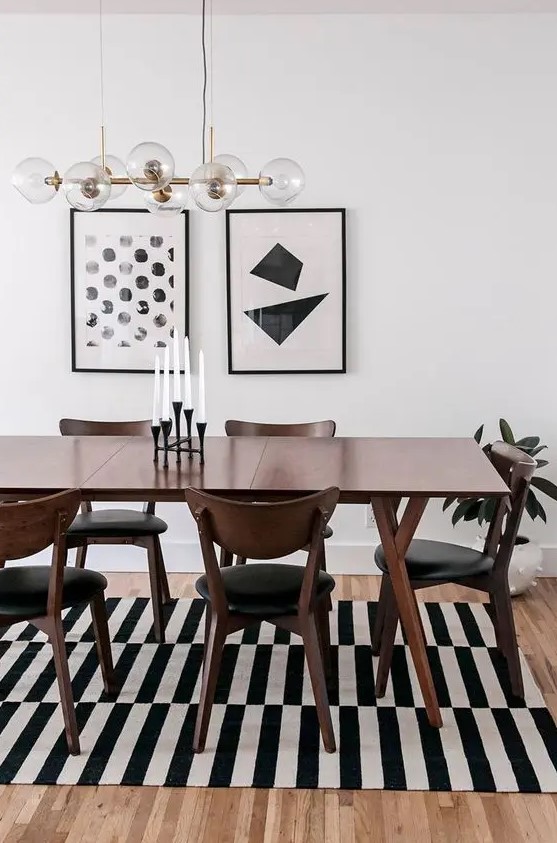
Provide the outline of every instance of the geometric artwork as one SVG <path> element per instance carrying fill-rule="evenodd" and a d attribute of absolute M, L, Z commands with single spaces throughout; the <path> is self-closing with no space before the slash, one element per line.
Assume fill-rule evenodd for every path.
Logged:
<path fill-rule="evenodd" d="M 280 346 L 290 335 L 306 318 L 329 293 L 319 295 L 246 311 L 246 315 L 250 318 L 270 337 Z"/>
<path fill-rule="evenodd" d="M 311 210 L 289 209 L 285 211 L 263 210 L 227 211 L 227 297 L 229 374 L 346 372 L 345 355 L 345 213 L 343 209 L 323 209 Z"/>
<path fill-rule="evenodd" d="M 72 371 L 152 372 L 156 348 L 164 349 L 170 343 L 176 329 L 181 337 L 188 332 L 188 223 L 187 212 L 169 219 L 160 219 L 141 209 L 115 210 L 110 209 L 91 214 L 71 211 L 70 223 L 71 245 L 72 343 Z"/>
<path fill-rule="evenodd" d="M 293 255 L 278 242 L 259 263 L 251 270 L 251 274 L 255 275 L 291 290 L 296 290 L 298 282 L 303 265 L 301 261 Z"/>

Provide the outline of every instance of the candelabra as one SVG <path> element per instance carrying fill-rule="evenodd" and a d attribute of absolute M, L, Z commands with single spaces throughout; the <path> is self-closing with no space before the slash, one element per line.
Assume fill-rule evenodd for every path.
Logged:
<path fill-rule="evenodd" d="M 183 401 L 172 401 L 174 414 L 175 436 L 171 437 L 173 425 L 172 418 L 158 420 L 160 424 L 151 426 L 154 444 L 154 461 L 158 462 L 160 451 L 164 454 L 163 468 L 168 468 L 169 463 L 168 458 L 170 452 L 175 453 L 177 464 L 181 464 L 181 454 L 187 454 L 189 459 L 193 459 L 193 454 L 199 454 L 200 464 L 204 465 L 204 441 L 207 424 L 204 420 L 196 422 L 199 447 L 193 447 L 192 426 L 194 412 L 192 408 L 183 408 Z M 182 409 L 186 423 L 186 436 L 181 436 L 181 423 Z M 158 444 L 162 433 L 162 445 Z"/>

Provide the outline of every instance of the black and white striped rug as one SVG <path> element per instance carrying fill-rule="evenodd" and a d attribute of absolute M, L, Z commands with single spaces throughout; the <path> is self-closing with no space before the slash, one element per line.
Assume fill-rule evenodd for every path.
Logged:
<path fill-rule="evenodd" d="M 495 648 L 492 626 L 481 604 L 425 604 L 421 609 L 444 725 L 440 731 L 429 726 L 412 664 L 401 637 L 395 652 L 393 672 L 384 700 L 374 699 L 374 673 L 378 662 L 371 657 L 370 632 L 377 604 L 340 601 L 331 614 L 332 639 L 338 671 L 330 696 L 339 752 L 329 756 L 322 747 L 300 640 L 265 624 L 231 636 L 226 647 L 205 753 L 195 756 L 191 750 L 202 659 L 202 601 L 177 600 L 169 608 L 166 645 L 157 645 L 153 639 L 151 607 L 146 599 L 108 599 L 111 636 L 121 690 L 116 701 L 104 697 L 88 610 L 69 610 L 64 621 L 81 738 L 82 755 L 68 757 L 50 646 L 29 626 L 15 626 L 0 633 L 0 783 L 30 783 L 292 787 L 557 792 L 557 730 L 523 658 L 526 702 L 511 697 L 504 661 Z"/>

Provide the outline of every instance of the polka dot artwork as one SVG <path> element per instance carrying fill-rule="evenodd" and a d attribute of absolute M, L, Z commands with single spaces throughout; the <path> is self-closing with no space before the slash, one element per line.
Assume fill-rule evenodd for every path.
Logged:
<path fill-rule="evenodd" d="M 185 221 L 183 217 L 158 223 L 151 215 L 121 210 L 115 213 L 95 215 L 93 222 L 89 221 L 93 215 L 74 215 L 74 355 L 77 370 L 106 371 L 151 371 L 153 366 L 155 349 L 163 349 L 170 345 L 175 330 L 182 339 L 186 333 L 186 260 L 187 250 Z"/>

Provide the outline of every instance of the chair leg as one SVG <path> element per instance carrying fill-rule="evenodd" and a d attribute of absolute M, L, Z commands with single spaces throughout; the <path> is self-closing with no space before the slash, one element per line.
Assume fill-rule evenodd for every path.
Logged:
<path fill-rule="evenodd" d="M 229 551 L 223 548 L 220 548 L 220 557 L 219 564 L 221 568 L 229 567 L 233 565 L 233 554 Z"/>
<path fill-rule="evenodd" d="M 224 645 L 226 638 L 226 621 L 212 612 L 206 618 L 206 631 L 202 683 L 200 698 L 194 734 L 193 748 L 196 753 L 204 752 L 208 728 L 218 677 Z"/>
<path fill-rule="evenodd" d="M 165 629 L 162 594 L 162 587 L 159 573 L 158 556 L 155 543 L 155 537 L 152 536 L 145 540 L 145 546 L 147 550 L 150 585 L 154 622 L 154 631 L 157 643 L 165 643 Z"/>
<path fill-rule="evenodd" d="M 393 590 L 389 578 L 385 576 L 384 605 L 384 618 L 381 638 L 379 662 L 377 672 L 375 692 L 377 698 L 381 698 L 385 695 L 388 678 L 391 666 L 394 646 L 399 617 Z"/>
<path fill-rule="evenodd" d="M 377 607 L 377 612 L 372 633 L 372 639 L 371 643 L 373 655 L 378 655 L 380 651 L 382 634 L 385 618 L 385 594 L 387 587 L 386 582 L 388 578 L 384 573 L 381 580 L 380 592 Z"/>
<path fill-rule="evenodd" d="M 164 605 L 168 604 L 171 600 L 168 579 L 166 570 L 159 536 L 157 534 L 154 539 L 157 556 L 159 578 L 161 583 L 161 587 L 162 601 Z"/>
<path fill-rule="evenodd" d="M 49 618 L 44 628 L 48 635 L 52 647 L 55 666 L 65 727 L 66 738 L 70 755 L 80 755 L 80 744 L 68 663 L 61 616 Z"/>
<path fill-rule="evenodd" d="M 330 629 L 329 620 L 329 611 L 327 603 L 324 598 L 318 605 L 316 612 L 316 618 L 318 626 L 319 640 L 323 664 L 326 677 L 330 677 L 332 672 L 331 657 Z"/>
<path fill-rule="evenodd" d="M 84 569 L 86 560 L 88 546 L 85 544 L 77 548 L 75 566 L 77 568 Z"/>
<path fill-rule="evenodd" d="M 94 597 L 90 604 L 97 651 L 105 691 L 108 695 L 116 693 L 117 689 L 114 672 L 106 608 L 104 597 L 102 593 Z"/>
<path fill-rule="evenodd" d="M 325 601 L 325 605 L 328 612 L 332 611 L 333 606 L 332 603 L 332 595 L 330 591 L 324 599 Z M 320 555 L 320 569 L 326 572 L 326 556 L 324 547 Z"/>
<path fill-rule="evenodd" d="M 300 631 L 303 639 L 304 649 L 311 681 L 323 743 L 326 751 L 332 753 L 336 751 L 336 745 L 329 704 L 324 669 L 321 654 L 315 616 L 312 614 L 304 618 L 299 617 Z"/>
<path fill-rule="evenodd" d="M 524 699 L 524 690 L 522 674 L 511 599 L 506 582 L 498 587 L 493 596 L 496 607 L 496 614 L 499 630 L 499 638 L 502 650 L 506 658 L 509 672 L 512 692 L 517 697 Z"/>
<path fill-rule="evenodd" d="M 495 636 L 496 642 L 496 646 L 502 653 L 502 649 L 499 632 L 499 620 L 497 616 L 497 607 L 494 594 L 491 592 L 489 593 L 490 607 L 490 614 L 494 629 Z"/>

